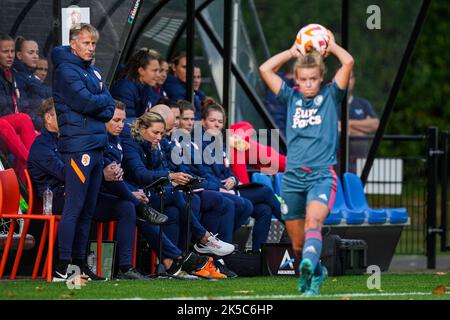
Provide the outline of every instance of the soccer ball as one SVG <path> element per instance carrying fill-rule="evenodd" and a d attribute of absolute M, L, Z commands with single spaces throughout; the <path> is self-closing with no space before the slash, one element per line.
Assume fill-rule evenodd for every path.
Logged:
<path fill-rule="evenodd" d="M 298 33 L 296 39 L 296 46 L 299 51 L 304 55 L 306 54 L 306 47 L 314 47 L 319 53 L 323 55 L 328 46 L 330 39 L 326 28 L 321 25 L 317 24 L 310 24 L 303 27 Z"/>

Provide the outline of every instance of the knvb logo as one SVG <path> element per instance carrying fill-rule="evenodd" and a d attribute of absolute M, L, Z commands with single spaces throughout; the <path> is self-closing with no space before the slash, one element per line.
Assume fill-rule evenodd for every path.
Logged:
<path fill-rule="evenodd" d="M 368 266 L 366 273 L 371 275 L 370 276 L 367 280 L 367 287 L 370 291 L 375 289 L 380 290 L 381 288 L 381 271 L 379 266 L 375 265 L 370 265 L 372 266 Z"/>

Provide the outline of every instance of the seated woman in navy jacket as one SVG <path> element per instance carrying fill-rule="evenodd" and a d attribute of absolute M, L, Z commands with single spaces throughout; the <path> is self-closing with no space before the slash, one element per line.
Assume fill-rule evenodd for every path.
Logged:
<path fill-rule="evenodd" d="M 50 87 L 46 85 L 38 78 L 34 74 L 39 58 L 39 49 L 38 45 L 35 41 L 26 39 L 22 37 L 18 37 L 16 40 L 16 58 L 13 65 L 17 72 L 16 77 L 17 84 L 23 97 L 27 102 L 27 108 L 26 112 L 30 115 L 37 130 L 41 130 L 42 126 L 41 117 L 37 116 L 37 111 L 40 105 L 43 100 L 52 96 L 52 91 Z"/>
<path fill-rule="evenodd" d="M 203 146 L 204 154 L 208 154 L 211 159 L 218 160 L 211 164 L 205 166 L 209 175 L 211 181 L 215 181 L 223 188 L 250 200 L 254 206 L 254 210 L 251 216 L 255 218 L 255 224 L 253 228 L 252 247 L 253 251 L 258 251 L 267 238 L 270 227 L 271 218 L 274 216 L 281 221 L 281 216 L 280 203 L 273 192 L 268 187 L 263 185 L 253 188 L 245 188 L 238 190 L 233 190 L 239 183 L 237 177 L 232 173 L 225 149 L 219 157 L 214 154 L 215 149 L 211 147 L 215 139 L 222 139 L 222 131 L 224 127 L 225 117 L 225 111 L 222 106 L 215 104 L 210 104 L 203 107 L 202 114 L 202 126 L 206 133 L 204 137 L 212 138 L 203 141 Z"/>
<path fill-rule="evenodd" d="M 170 172 L 168 164 L 162 160 L 160 148 L 160 143 L 166 132 L 166 122 L 159 114 L 152 112 L 148 112 L 132 122 L 131 131 L 131 138 L 124 139 L 122 145 L 124 152 L 124 157 L 123 161 L 125 174 L 125 178 L 134 184 L 138 187 L 144 187 L 150 184 L 160 177 L 167 177 L 172 181 L 172 185 L 185 184 L 190 180 L 191 176 L 181 172 Z M 164 212 L 169 218 L 165 226 L 165 233 L 173 243 L 184 250 L 188 249 L 185 242 L 187 240 L 180 236 L 180 225 L 179 220 L 184 226 L 186 219 L 186 201 L 183 194 L 179 191 L 174 191 L 172 186 L 166 188 L 164 204 Z M 205 253 L 214 254 L 220 256 L 226 255 L 230 253 L 234 250 L 234 246 L 220 240 L 204 228 L 199 221 L 199 211 L 200 205 L 193 202 L 190 220 L 190 225 L 194 238 L 201 243 Z M 159 208 L 160 204 L 160 198 L 156 195 L 150 198 L 153 207 Z M 166 211 L 170 207 L 170 212 Z M 216 209 L 221 210 L 220 206 Z"/>
<path fill-rule="evenodd" d="M 183 100 L 187 100 L 186 77 L 186 72 L 187 64 L 186 53 L 182 52 L 172 59 L 171 63 L 172 73 L 169 73 L 163 87 L 169 98 L 174 101 Z M 195 120 L 200 120 L 201 112 L 201 105 L 202 99 L 206 96 L 199 88 L 194 91 Z"/>
<path fill-rule="evenodd" d="M 126 73 L 124 78 L 117 81 L 111 90 L 111 95 L 118 100 L 126 104 L 127 112 L 127 122 L 130 123 L 136 118 L 142 115 L 159 101 L 160 97 L 155 88 L 159 77 L 160 68 L 159 61 L 159 57 L 146 48 L 142 48 L 132 56 L 125 67 Z"/>

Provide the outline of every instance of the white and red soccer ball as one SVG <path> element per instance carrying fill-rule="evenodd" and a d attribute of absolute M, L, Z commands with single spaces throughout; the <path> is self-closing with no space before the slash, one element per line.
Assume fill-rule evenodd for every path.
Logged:
<path fill-rule="evenodd" d="M 299 51 L 304 55 L 306 54 L 306 47 L 313 47 L 319 52 L 323 55 L 327 48 L 330 41 L 330 37 L 328 33 L 326 28 L 319 24 L 310 24 L 303 27 L 298 33 L 296 39 L 296 46 Z"/>

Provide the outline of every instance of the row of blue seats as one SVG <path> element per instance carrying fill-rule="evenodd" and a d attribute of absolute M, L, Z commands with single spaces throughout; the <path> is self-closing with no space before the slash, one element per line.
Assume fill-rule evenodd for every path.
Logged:
<path fill-rule="evenodd" d="M 390 224 L 407 224 L 409 220 L 408 213 L 406 208 L 383 208 L 379 209 L 371 208 L 368 204 L 364 190 L 363 184 L 358 176 L 352 173 L 344 173 L 344 190 L 339 178 L 337 178 L 337 190 L 333 207 L 325 222 L 325 225 L 338 225 L 342 224 L 353 225 L 361 225 L 366 223 L 371 225 Z M 282 172 L 273 176 L 273 183 L 271 176 L 255 172 L 252 176 L 252 182 L 265 184 L 274 191 L 277 195 L 281 195 L 281 190 Z"/>

